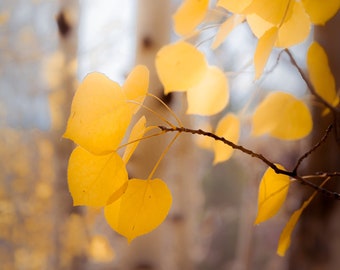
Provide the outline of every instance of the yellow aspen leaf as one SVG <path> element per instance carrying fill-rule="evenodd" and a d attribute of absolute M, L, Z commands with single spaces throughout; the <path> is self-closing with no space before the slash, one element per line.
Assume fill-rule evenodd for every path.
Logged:
<path fill-rule="evenodd" d="M 223 7 L 224 8 L 229 11 L 233 13 L 242 14 L 250 4 L 251 4 L 252 0 L 237 0 L 239 1 L 231 0 L 219 0 L 217 4 L 217 6 Z"/>
<path fill-rule="evenodd" d="M 275 46 L 285 48 L 295 45 L 304 41 L 309 35 L 311 26 L 309 17 L 305 11 L 301 3 L 297 2 L 293 7 L 291 17 L 282 24 L 278 25 L 278 36 L 276 41 Z M 251 29 L 255 36 L 259 38 L 268 30 L 275 25 L 273 25 L 256 14 L 247 15 L 247 21 Z"/>
<path fill-rule="evenodd" d="M 286 252 L 290 245 L 292 232 L 296 225 L 301 215 L 305 208 L 307 208 L 307 207 L 317 194 L 316 190 L 303 204 L 300 209 L 296 210 L 291 216 L 289 220 L 283 230 L 280 237 L 278 246 L 277 250 L 277 254 L 280 256 L 284 256 Z M 321 187 L 330 179 L 325 179 L 320 186 Z"/>
<path fill-rule="evenodd" d="M 87 75 L 78 88 L 72 102 L 71 111 L 66 130 L 63 137 L 73 140 L 73 141 L 94 154 L 105 154 L 114 151 L 121 141 L 130 122 L 132 115 L 131 107 L 126 106 L 126 97 L 120 86 L 106 77 L 105 75 L 96 72 Z"/>
<path fill-rule="evenodd" d="M 127 188 L 124 194 L 117 200 L 111 204 L 106 206 L 104 211 L 106 220 L 113 230 L 122 235 L 130 242 L 137 237 L 150 232 L 160 225 L 166 217 L 170 209 L 172 201 L 171 193 L 165 182 L 160 179 L 147 180 L 135 179 L 128 180 Z"/>
<path fill-rule="evenodd" d="M 188 89 L 187 94 L 188 106 L 187 113 L 189 114 L 212 115 L 217 113 L 224 109 L 228 103 L 229 99 L 229 88 L 228 81 L 224 73 L 218 68 L 214 66 L 209 66 L 206 72 L 195 85 Z"/>
<path fill-rule="evenodd" d="M 121 195 L 126 187 L 128 179 L 128 175 L 124 163 L 119 155 L 115 151 L 107 155 L 94 155 L 79 146 L 73 150 L 69 160 L 68 171 L 68 182 L 69 190 L 72 196 L 74 206 L 83 205 L 97 207 L 102 207 Z"/>
<path fill-rule="evenodd" d="M 186 35 L 190 34 L 195 30 L 196 26 L 202 22 L 206 15 L 208 8 L 209 0 L 185 0 L 175 13 L 173 17 L 174 23 L 174 29 L 177 34 L 182 35 Z"/>
<path fill-rule="evenodd" d="M 158 75 L 165 89 L 165 94 L 174 91 L 187 91 L 191 87 L 199 82 L 206 72 L 207 68 L 207 64 L 203 53 L 189 43 L 180 40 L 179 42 L 162 47 L 158 53 L 157 53 L 155 62 Z"/>
<path fill-rule="evenodd" d="M 280 174 L 276 174 L 272 168 L 268 168 L 262 178 L 260 183 L 258 195 L 258 211 L 257 216 L 255 221 L 255 225 L 265 221 L 276 215 L 285 201 L 288 192 L 290 181 L 289 176 Z M 279 169 L 284 169 L 282 165 L 276 164 Z"/>
<path fill-rule="evenodd" d="M 240 122 L 237 116 L 231 113 L 229 113 L 219 121 L 216 129 L 215 134 L 224 138 L 236 144 L 237 144 L 239 139 L 240 133 Z M 214 162 L 212 163 L 216 164 L 227 160 L 233 155 L 234 149 L 220 141 L 213 141 L 213 147 L 215 155 Z"/>
<path fill-rule="evenodd" d="M 277 39 L 278 32 L 278 28 L 277 27 L 273 27 L 268 30 L 259 38 L 257 47 L 255 53 L 254 57 L 255 75 L 255 79 L 258 79 L 262 74 L 265 66 L 270 55 L 272 49 Z"/>
<path fill-rule="evenodd" d="M 212 49 L 215 49 L 220 46 L 225 39 L 234 28 L 243 22 L 244 22 L 246 17 L 243 15 L 234 14 L 224 22 L 220 27 L 216 35 L 212 45 Z"/>
<path fill-rule="evenodd" d="M 126 165 L 127 163 L 140 142 L 138 139 L 142 138 L 144 134 L 146 127 L 145 129 L 146 120 L 145 116 L 142 116 L 137 122 L 132 129 L 128 141 L 129 144 L 127 145 L 122 159 Z"/>
<path fill-rule="evenodd" d="M 149 83 L 149 71 L 147 67 L 143 65 L 137 65 L 130 73 L 122 87 L 128 101 L 134 101 L 140 104 L 142 104 L 145 98 L 148 91 Z M 136 113 L 140 107 L 138 104 L 130 103 L 130 105 L 133 109 L 134 113 Z"/>
<path fill-rule="evenodd" d="M 299 100 L 290 94 L 282 92 L 273 92 L 268 95 L 260 104 L 255 111 L 253 115 L 253 125 L 252 134 L 258 136 L 268 133 L 272 136 L 280 139 L 289 140 L 294 140 L 299 139 L 307 135 L 311 132 L 313 124 L 311 114 L 305 103 Z"/>
<path fill-rule="evenodd" d="M 323 25 L 331 18 L 337 13 L 340 7 L 340 0 L 329 0 L 325 1 L 315 0 L 302 0 L 302 4 L 303 4 L 306 11 L 309 15 L 312 22 L 312 23 L 316 24 Z"/>
<path fill-rule="evenodd" d="M 253 0 L 251 4 L 246 10 L 250 13 L 255 13 L 265 20 L 273 24 L 274 25 L 280 25 L 290 17 L 292 12 L 292 9 L 295 3 L 295 0 Z"/>
<path fill-rule="evenodd" d="M 296 1 L 292 9 L 292 13 L 288 20 L 283 23 L 279 29 L 278 38 L 275 46 L 284 48 L 292 46 L 302 42 L 307 38 L 310 32 L 311 26 L 310 20 L 301 3 Z"/>
<path fill-rule="evenodd" d="M 330 69 L 327 55 L 323 48 L 316 42 L 313 42 L 310 46 L 308 50 L 307 57 L 307 66 L 309 74 L 310 79 L 314 87 L 316 92 L 325 100 L 329 103 L 336 106 L 339 102 L 339 98 L 337 95 L 334 77 Z"/>

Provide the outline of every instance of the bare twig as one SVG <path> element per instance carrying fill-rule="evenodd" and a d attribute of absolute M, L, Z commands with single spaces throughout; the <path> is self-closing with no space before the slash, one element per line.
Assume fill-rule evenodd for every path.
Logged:
<path fill-rule="evenodd" d="M 326 189 L 320 186 L 309 181 L 302 176 L 297 175 L 297 171 L 295 169 L 291 171 L 283 170 L 279 168 L 272 162 L 261 154 L 256 153 L 253 151 L 240 145 L 238 145 L 230 141 L 211 132 L 204 131 L 200 129 L 196 129 L 198 130 L 182 127 L 172 127 L 158 126 L 164 132 L 170 132 L 187 133 L 210 137 L 225 144 L 250 156 L 258 159 L 267 165 L 271 168 L 278 174 L 286 175 L 300 182 L 300 183 L 308 186 L 328 197 L 335 199 L 340 200 L 340 194 Z M 336 172 L 334 173 L 319 173 L 317 176 L 322 179 L 330 177 L 340 176 L 340 172 Z M 309 151 L 300 158 L 298 164 L 318 147 L 320 145 L 316 145 Z M 324 136 L 319 143 L 320 144 L 325 140 L 327 136 Z M 328 134 L 329 130 L 325 133 Z M 305 157 L 303 156 L 308 155 Z"/>
<path fill-rule="evenodd" d="M 329 109 L 334 113 L 336 112 L 336 108 L 333 106 L 322 97 L 318 94 L 315 88 L 307 76 L 301 68 L 297 63 L 295 59 L 289 49 L 286 48 L 285 51 L 289 57 L 291 62 L 296 68 L 309 89 L 309 90 L 313 96 L 314 95 L 322 104 Z"/>
<path fill-rule="evenodd" d="M 312 148 L 299 158 L 295 167 L 293 170 L 294 173 L 297 174 L 297 171 L 303 160 L 307 158 L 310 155 L 324 142 L 327 138 L 329 134 L 333 127 L 333 125 L 329 125 L 325 132 L 325 134 L 323 136 Z"/>

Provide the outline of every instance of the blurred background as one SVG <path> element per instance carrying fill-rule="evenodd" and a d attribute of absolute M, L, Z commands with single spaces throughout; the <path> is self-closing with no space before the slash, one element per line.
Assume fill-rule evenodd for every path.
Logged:
<path fill-rule="evenodd" d="M 128 245 L 126 240 L 111 230 L 104 220 L 102 210 L 72 206 L 72 199 L 67 188 L 67 162 L 74 145 L 63 137 L 73 95 L 79 83 L 88 72 L 99 71 L 121 84 L 135 64 L 146 64 L 151 72 L 150 91 L 164 100 L 189 127 L 196 127 L 207 119 L 185 116 L 185 101 L 182 94 L 165 96 L 154 70 L 154 56 L 160 47 L 178 38 L 172 31 L 172 16 L 181 1 L 175 0 L 97 0 L 0 0 L 0 266 L 0 270 L 21 269 L 123 269 L 179 269 L 183 270 L 198 269 L 206 270 L 225 269 L 335 269 L 338 264 L 335 254 L 339 247 L 338 213 L 330 201 L 325 202 L 332 215 L 322 224 L 315 225 L 315 234 L 320 234 L 330 224 L 331 234 L 324 232 L 301 251 L 300 236 L 292 253 L 283 258 L 275 254 L 280 233 L 290 214 L 300 206 L 304 194 L 299 188 L 289 196 L 283 210 L 273 219 L 257 227 L 253 226 L 257 205 L 257 187 L 266 166 L 238 152 L 227 162 L 212 167 L 213 153 L 200 149 L 192 136 L 184 136 L 174 145 L 155 175 L 165 180 L 173 193 L 173 206 L 165 222 L 152 233 L 138 238 Z M 294 165 L 299 155 L 313 140 L 312 135 L 306 142 L 284 143 L 268 138 L 247 139 L 249 132 L 249 113 L 242 109 L 251 107 L 269 91 L 279 89 L 292 92 L 301 98 L 306 92 L 306 87 L 289 64 L 289 59 L 282 55 L 278 64 L 279 51 L 273 51 L 269 65 L 275 68 L 260 83 L 254 84 L 251 63 L 256 41 L 246 26 L 242 24 L 219 49 L 213 52 L 208 49 L 217 27 L 203 27 L 201 34 L 192 39 L 208 56 L 208 61 L 224 69 L 232 84 L 231 103 L 225 112 L 233 111 L 243 116 L 243 127 L 241 143 L 288 167 Z M 141 177 L 147 175 L 167 143 L 168 137 L 142 144 L 130 162 L 129 174 Z M 308 41 L 292 49 L 299 63 L 304 68 L 304 57 Z M 226 14 L 216 9 L 208 14 L 207 21 L 217 26 Z M 308 261 L 318 260 L 322 268 L 297 267 L 299 258 Z M 168 117 L 169 113 L 157 103 L 150 101 L 148 105 Z M 325 38 L 324 44 L 338 44 L 333 35 L 331 43 Z M 208 119 L 214 124 L 221 115 Z M 327 246 L 327 240 L 335 245 Z"/>

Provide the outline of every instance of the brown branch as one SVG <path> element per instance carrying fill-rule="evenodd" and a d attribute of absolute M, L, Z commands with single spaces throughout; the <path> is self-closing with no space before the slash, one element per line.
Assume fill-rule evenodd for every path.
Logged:
<path fill-rule="evenodd" d="M 323 105 L 329 109 L 334 113 L 338 112 L 337 111 L 337 109 L 328 102 L 322 97 L 318 94 L 315 88 L 307 76 L 301 68 L 297 63 L 295 59 L 289 49 L 286 48 L 285 51 L 289 57 L 291 62 L 293 65 L 298 71 L 301 77 L 306 84 L 310 91 L 312 95 L 314 95 Z"/>
<path fill-rule="evenodd" d="M 295 168 L 293 170 L 294 173 L 297 174 L 298 167 L 301 165 L 302 161 L 308 157 L 310 155 L 319 147 L 325 142 L 329 134 L 333 127 L 332 123 L 331 125 L 329 125 L 325 132 L 325 133 L 321 139 L 308 151 L 305 154 L 300 157 L 296 164 Z"/>
<path fill-rule="evenodd" d="M 336 192 L 331 191 L 321 187 L 309 181 L 302 176 L 297 175 L 296 170 L 291 171 L 283 170 L 279 168 L 272 162 L 261 154 L 256 153 L 253 151 L 240 145 L 238 145 L 230 141 L 211 132 L 204 131 L 200 129 L 197 130 L 183 127 L 172 127 L 158 126 L 162 131 L 167 132 L 171 132 L 188 133 L 196 135 L 206 136 L 222 142 L 225 144 L 250 156 L 258 159 L 270 167 L 278 174 L 286 175 L 298 181 L 302 184 L 306 185 L 318 191 L 328 197 L 335 199 L 340 200 L 340 194 Z M 318 178 L 323 178 L 330 177 L 331 175 L 330 173 L 320 173 Z M 340 172 L 333 173 L 332 172 L 332 176 L 339 176 Z M 312 150 L 315 146 L 311 150 L 306 153 L 312 152 L 316 149 Z M 306 157 L 302 157 L 298 160 L 302 160 Z M 321 141 L 325 140 L 322 137 Z M 330 133 L 328 131 L 326 134 Z"/>

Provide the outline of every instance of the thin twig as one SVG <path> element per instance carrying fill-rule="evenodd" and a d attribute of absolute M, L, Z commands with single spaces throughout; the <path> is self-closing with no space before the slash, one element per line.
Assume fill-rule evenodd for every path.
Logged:
<path fill-rule="evenodd" d="M 340 194 L 336 192 L 331 191 L 321 187 L 309 181 L 303 177 L 298 175 L 296 171 L 291 171 L 283 170 L 279 168 L 272 162 L 261 154 L 256 153 L 251 150 L 240 145 L 238 145 L 228 140 L 213 133 L 204 131 L 200 129 L 197 130 L 183 127 L 171 127 L 159 126 L 160 129 L 165 132 L 174 132 L 183 133 L 181 132 L 200 135 L 209 137 L 221 142 L 252 157 L 254 157 L 260 160 L 274 170 L 278 174 L 286 175 L 298 181 L 302 184 L 306 185 L 318 191 L 328 197 L 335 199 L 340 200 Z M 325 174 L 319 175 L 319 178 L 331 177 L 331 174 L 327 174 L 323 173 Z M 337 173 L 333 173 L 333 176 L 338 176 L 340 173 L 336 172 Z"/>
<path fill-rule="evenodd" d="M 293 170 L 294 173 L 297 174 L 297 171 L 303 160 L 307 158 L 310 155 L 321 145 L 325 142 L 329 134 L 333 127 L 332 123 L 331 125 L 329 125 L 325 132 L 325 134 L 323 136 L 312 148 L 299 158 L 295 167 Z"/>
<path fill-rule="evenodd" d="M 285 51 L 289 57 L 291 62 L 296 68 L 309 89 L 310 92 L 323 104 L 334 113 L 336 113 L 336 108 L 333 106 L 322 97 L 318 94 L 315 88 L 307 76 L 297 63 L 295 59 L 289 49 L 286 48 Z"/>

